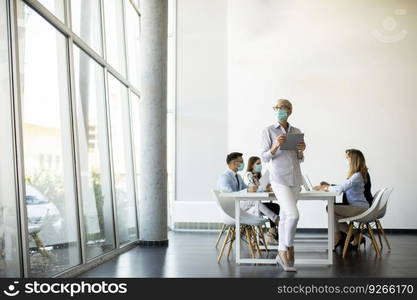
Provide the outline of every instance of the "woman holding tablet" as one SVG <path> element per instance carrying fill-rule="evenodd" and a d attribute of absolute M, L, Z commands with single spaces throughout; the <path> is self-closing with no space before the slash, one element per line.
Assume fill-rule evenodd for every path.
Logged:
<path fill-rule="evenodd" d="M 300 166 L 300 162 L 304 160 L 304 151 L 306 146 L 303 140 L 299 142 L 294 150 L 281 150 L 280 147 L 286 143 L 286 134 L 298 134 L 302 132 L 298 129 L 291 126 L 287 121 L 293 110 L 291 102 L 285 99 L 279 99 L 273 108 L 276 114 L 277 119 L 277 123 L 264 129 L 262 135 L 262 160 L 269 165 L 270 179 L 273 190 L 280 206 L 279 237 L 278 253 L 276 259 L 277 263 L 286 271 L 296 271 L 294 264 L 294 238 L 299 217 L 299 213 L 296 205 L 301 187 L 302 183 L 302 178 Z"/>

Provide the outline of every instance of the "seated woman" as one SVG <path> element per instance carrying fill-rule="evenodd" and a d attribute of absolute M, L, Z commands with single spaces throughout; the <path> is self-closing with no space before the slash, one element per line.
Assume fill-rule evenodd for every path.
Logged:
<path fill-rule="evenodd" d="M 349 168 L 346 181 L 340 185 L 336 185 L 332 186 L 325 182 L 322 182 L 320 186 L 313 187 L 315 190 L 330 191 L 332 192 L 345 193 L 348 204 L 339 205 L 335 205 L 334 209 L 335 221 L 335 248 L 343 245 L 347 230 L 347 224 L 337 222 L 341 219 L 358 215 L 369 209 L 369 204 L 364 194 L 365 188 L 365 184 L 367 183 L 368 173 L 364 156 L 361 151 L 354 149 L 349 149 L 345 151 L 346 158 Z M 357 245 L 360 243 L 359 238 L 359 234 L 355 234 L 353 245 Z"/>
<path fill-rule="evenodd" d="M 278 204 L 270 202 L 268 203 L 262 203 L 258 201 L 254 201 L 252 202 L 247 202 L 247 207 L 243 208 L 248 212 L 258 215 L 264 215 L 269 219 L 270 227 L 266 236 L 266 242 L 269 244 L 278 244 L 278 230 L 277 228 L 279 220 L 279 214 L 280 208 Z M 245 183 L 249 186 L 255 185 L 256 186 L 260 186 L 260 180 L 262 176 L 262 164 L 260 158 L 255 156 L 253 156 L 248 159 L 247 171 L 245 174 L 244 179 Z M 269 192 L 272 191 L 270 183 L 266 187 L 265 191 Z M 259 188 L 258 188 L 259 193 L 263 191 Z"/>
<path fill-rule="evenodd" d="M 374 198 L 371 191 L 372 186 L 371 183 L 371 179 L 368 171 L 367 171 L 365 184 L 364 189 L 364 195 L 366 199 L 369 204 L 369 206 L 371 206 Z M 343 204 L 348 205 L 349 205 L 349 202 L 347 200 L 346 193 L 343 193 Z M 346 152 L 348 152 L 355 149 L 347 149 Z"/>

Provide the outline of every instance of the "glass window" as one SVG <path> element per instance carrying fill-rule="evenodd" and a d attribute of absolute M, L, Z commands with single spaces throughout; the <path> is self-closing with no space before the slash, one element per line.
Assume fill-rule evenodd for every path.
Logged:
<path fill-rule="evenodd" d="M 52 13 L 64 23 L 65 21 L 65 0 L 38 0 L 40 3 Z"/>
<path fill-rule="evenodd" d="M 175 14 L 176 12 L 174 0 L 168 0 L 168 36 L 167 53 L 168 57 L 167 64 L 167 111 L 168 109 L 167 118 L 167 152 L 168 194 L 168 224 L 172 224 L 172 217 L 171 213 L 172 209 L 172 204 L 175 199 L 175 147 L 175 119 L 174 115 L 175 109 L 175 57 Z"/>
<path fill-rule="evenodd" d="M 76 95 L 76 103 L 78 134 L 78 141 L 81 177 L 81 184 L 86 244 L 86 258 L 90 259 L 114 248 L 114 236 L 112 210 L 111 184 L 106 123 L 106 115 L 104 87 L 104 71 L 99 65 L 75 45 L 74 50 L 74 60 Z"/>
<path fill-rule="evenodd" d="M 29 240 L 30 277 L 39 277 L 50 276 L 80 263 L 80 249 L 77 219 L 76 199 L 74 180 L 73 162 L 69 98 L 68 91 L 68 78 L 66 42 L 65 37 L 35 12 L 20 0 L 18 4 L 19 32 L 19 41 L 21 84 L 21 96 L 24 159 Z"/>
<path fill-rule="evenodd" d="M 131 112 L 132 120 L 131 125 L 132 123 L 133 139 L 133 145 L 134 153 L 135 167 L 136 175 L 135 173 L 136 181 L 136 186 L 138 190 L 139 186 L 139 182 L 140 183 L 139 179 L 140 174 L 139 173 L 140 164 L 139 166 L 140 151 L 140 147 L 139 149 L 141 139 L 140 138 L 140 125 L 139 120 L 140 122 L 139 113 L 139 97 L 135 94 L 131 92 Z M 139 191 L 137 190 L 137 201 L 139 200 L 138 197 L 138 193 Z"/>
<path fill-rule="evenodd" d="M 119 0 L 104 0 L 104 13 L 105 21 L 106 43 L 106 47 L 107 61 L 117 70 L 124 75 L 126 74 L 126 62 L 125 41 L 124 37 L 123 14 L 123 1 Z"/>
<path fill-rule="evenodd" d="M 127 36 L 128 56 L 129 64 L 128 62 L 129 79 L 130 83 L 137 88 L 139 88 L 140 52 L 140 21 L 139 16 L 137 12 L 129 1 L 126 4 L 126 16 Z"/>
<path fill-rule="evenodd" d="M 172 220 L 171 212 L 173 201 L 175 201 L 175 171 L 174 167 L 175 159 L 175 140 L 174 142 L 175 132 L 174 115 L 172 112 L 167 114 L 167 175 L 168 173 L 167 182 L 167 190 L 168 198 L 167 196 L 168 204 L 168 224 L 171 224 Z"/>
<path fill-rule="evenodd" d="M 20 277 L 19 251 L 18 236 L 17 230 L 16 201 L 15 178 L 13 175 L 14 166 L 12 126 L 12 118 L 11 97 L 9 71 L 9 56 L 7 36 L 6 0 L 0 0 L 0 108 L 1 106 L 0 115 L 0 185 L 0 277 Z"/>
<path fill-rule="evenodd" d="M 175 17 L 176 11 L 175 4 L 174 0 L 168 0 L 168 36 L 172 36 L 175 32 Z"/>
<path fill-rule="evenodd" d="M 130 136 L 130 125 L 128 95 L 128 91 L 126 87 L 115 78 L 109 74 L 108 78 L 110 119 L 111 139 L 113 167 L 113 176 L 116 201 L 119 240 L 120 244 L 126 243 L 137 239 L 137 228 L 134 190 L 133 167 Z"/>
<path fill-rule="evenodd" d="M 98 53 L 102 55 L 102 40 L 101 19 L 101 15 L 100 0 L 71 0 L 71 6 L 72 28 L 73 32 L 79 36 L 94 50 Z"/>
<path fill-rule="evenodd" d="M 175 70 L 175 42 L 173 37 L 169 37 L 168 39 L 167 50 L 168 59 L 167 60 L 167 111 L 172 112 L 175 108 Z"/>
<path fill-rule="evenodd" d="M 174 128 L 175 130 L 174 123 L 174 117 L 173 113 L 168 113 L 167 116 L 167 171 L 169 175 L 172 175 L 174 168 L 173 170 L 174 164 L 174 135 Z M 169 186 L 168 190 L 170 190 L 172 186 Z"/>

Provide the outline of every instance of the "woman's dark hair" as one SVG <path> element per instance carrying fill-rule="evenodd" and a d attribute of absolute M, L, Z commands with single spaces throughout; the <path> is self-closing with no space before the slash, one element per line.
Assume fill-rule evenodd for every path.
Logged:
<path fill-rule="evenodd" d="M 228 154 L 226 158 L 226 160 L 227 164 L 228 164 L 234 160 L 238 158 L 243 156 L 243 154 L 238 152 L 233 152 L 229 154 Z"/>
<path fill-rule="evenodd" d="M 247 172 L 251 172 L 254 173 L 254 166 L 256 162 L 256 161 L 260 160 L 260 158 L 256 156 L 253 156 L 249 158 L 247 168 Z M 261 177 L 262 176 L 260 172 L 257 172 L 256 174 L 257 176 L 258 181 Z"/>

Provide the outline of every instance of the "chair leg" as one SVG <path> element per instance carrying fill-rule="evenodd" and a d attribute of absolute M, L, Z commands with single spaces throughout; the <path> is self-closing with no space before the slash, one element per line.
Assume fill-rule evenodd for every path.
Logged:
<path fill-rule="evenodd" d="M 382 252 L 383 246 L 382 240 L 380 232 L 379 227 L 376 221 L 375 222 L 376 232 L 378 233 L 378 237 L 380 245 L 380 248 Z"/>
<path fill-rule="evenodd" d="M 259 247 L 259 245 L 258 241 L 259 241 L 256 231 L 255 226 L 251 226 L 251 230 L 253 235 L 255 246 L 258 253 L 258 256 L 261 257 L 262 257 L 262 253 Z"/>
<path fill-rule="evenodd" d="M 342 258 L 344 258 L 346 255 L 348 248 L 351 236 L 352 236 L 354 224 L 353 222 L 350 222 L 348 227 L 348 231 L 347 236 L 345 241 L 343 250 L 342 254 Z"/>
<path fill-rule="evenodd" d="M 264 233 L 262 228 L 263 227 L 259 225 L 258 228 L 259 234 L 263 244 L 264 244 L 265 249 L 268 255 L 269 252 L 269 248 L 268 250 L 267 245 L 265 240 Z"/>
<path fill-rule="evenodd" d="M 232 230 L 230 243 L 228 252 L 227 257 L 228 259 L 230 255 L 232 250 L 232 246 L 235 239 L 236 233 L 235 234 L 235 229 L 236 228 L 232 227 Z"/>
<path fill-rule="evenodd" d="M 376 241 L 375 238 L 373 231 L 369 223 L 366 224 L 366 225 L 374 248 L 378 256 L 380 256 L 381 255 L 380 250 Z"/>
<path fill-rule="evenodd" d="M 223 224 L 220 232 L 217 239 L 215 246 L 215 248 L 217 248 L 220 240 L 224 232 L 227 228 L 226 229 L 227 225 L 225 224 Z"/>
<path fill-rule="evenodd" d="M 255 226 L 251 225 L 253 226 L 250 226 L 250 230 L 253 236 L 254 240 L 254 242 L 260 243 L 259 242 L 259 235 L 257 234 Z"/>
<path fill-rule="evenodd" d="M 377 226 L 379 227 L 380 235 L 381 233 L 386 243 L 389 250 L 391 250 L 391 247 L 387 237 L 383 228 L 379 220 L 376 220 Z"/>
<path fill-rule="evenodd" d="M 363 225 L 363 223 L 359 223 L 359 234 L 358 245 L 358 249 L 360 248 L 361 242 L 364 237 L 363 238 L 363 233 L 362 231 L 364 223 Z"/>
<path fill-rule="evenodd" d="M 227 231 L 227 233 L 222 246 L 219 256 L 218 255 L 217 263 L 220 263 L 221 258 L 223 254 L 224 250 L 229 239 L 229 235 L 230 235 L 232 229 L 231 228 L 233 227 L 229 227 Z"/>
<path fill-rule="evenodd" d="M 254 251 L 251 241 L 250 235 L 249 228 L 247 225 L 245 228 L 246 237 L 248 244 L 248 246 L 250 250 L 252 258 L 255 258 Z"/>

